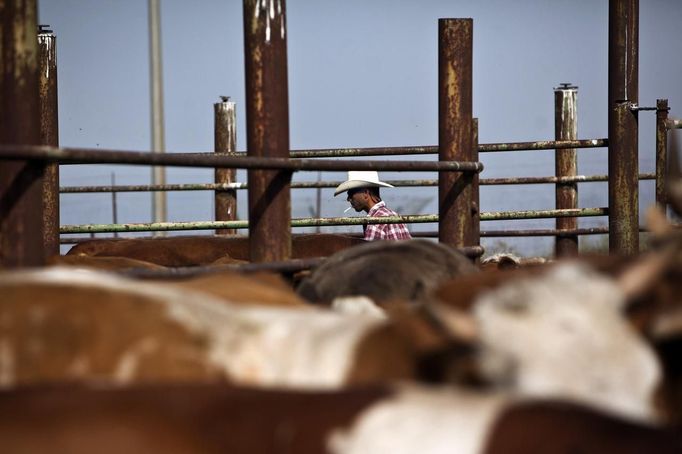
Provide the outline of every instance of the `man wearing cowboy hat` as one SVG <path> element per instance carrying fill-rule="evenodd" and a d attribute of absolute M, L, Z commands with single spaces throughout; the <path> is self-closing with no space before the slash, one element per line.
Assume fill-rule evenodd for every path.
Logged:
<path fill-rule="evenodd" d="M 399 216 L 396 212 L 389 209 L 381 199 L 379 189 L 381 187 L 394 187 L 387 183 L 380 181 L 376 171 L 348 171 L 348 180 L 339 185 L 335 190 L 334 197 L 347 191 L 347 200 L 356 212 L 365 211 L 368 217 L 376 217 Z M 411 236 L 405 224 L 371 224 L 363 226 L 365 240 L 398 240 L 411 239 Z"/>

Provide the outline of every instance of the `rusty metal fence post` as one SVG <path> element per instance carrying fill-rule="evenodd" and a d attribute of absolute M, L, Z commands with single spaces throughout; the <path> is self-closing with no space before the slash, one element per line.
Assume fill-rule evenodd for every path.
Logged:
<path fill-rule="evenodd" d="M 609 6 L 608 123 L 609 146 L 608 150 L 609 188 L 609 248 L 611 253 L 632 254 L 639 252 L 638 167 L 638 116 L 636 108 L 638 103 L 638 70 L 639 0 L 610 0 Z"/>
<path fill-rule="evenodd" d="M 577 140 L 577 87 L 564 83 L 554 89 L 555 105 L 555 140 Z M 572 177 L 577 175 L 577 149 L 555 149 L 555 176 L 559 178 L 564 177 Z M 555 191 L 555 197 L 556 209 L 573 209 L 578 207 L 578 191 L 576 182 L 561 182 L 556 184 Z M 555 253 L 556 257 L 574 256 L 578 254 L 578 235 L 558 235 L 555 240 Z M 578 218 L 565 217 L 556 219 L 556 230 L 574 230 L 578 228 Z"/>
<path fill-rule="evenodd" d="M 439 19 L 439 161 L 473 161 L 472 102 L 472 65 L 473 19 Z M 471 173 L 440 172 L 439 177 L 439 241 L 454 247 L 470 246 L 476 244 L 474 237 L 474 221 L 472 199 L 473 194 L 472 181 L 475 175 Z"/>
<path fill-rule="evenodd" d="M 40 111 L 38 83 L 38 70 L 37 9 L 36 0 L 8 0 L 1 3 L 0 20 L 0 108 L 2 119 L 0 123 L 0 144 L 25 145 L 35 145 L 40 143 L 40 129 L 39 125 Z M 44 165 L 35 161 L 9 160 L 0 164 L 0 266 L 8 267 L 44 265 L 45 261 L 45 250 L 43 242 L 43 213 L 42 197 Z"/>
<path fill-rule="evenodd" d="M 665 209 L 666 205 L 666 196 L 665 179 L 667 168 L 667 134 L 668 130 L 667 125 L 669 108 L 667 99 L 657 99 L 656 122 L 656 159 L 655 172 L 656 176 L 655 185 L 655 199 L 657 205 Z"/>
<path fill-rule="evenodd" d="M 247 150 L 249 156 L 256 157 L 289 158 L 289 130 L 285 0 L 244 0 L 245 63 L 246 77 Z M 248 170 L 248 183 L 250 256 L 252 262 L 280 261 L 291 257 L 291 205 L 290 194 L 291 170 Z"/>
<path fill-rule="evenodd" d="M 229 97 L 221 97 L 222 101 L 214 104 L 214 151 L 218 153 L 235 155 L 236 150 L 236 103 L 229 101 Z M 215 221 L 231 221 L 236 220 L 237 206 L 237 191 L 234 189 L 217 189 L 215 192 Z M 228 184 L 236 182 L 236 169 L 232 168 L 222 168 L 216 167 L 214 173 L 214 179 L 216 184 Z M 215 234 L 236 234 L 236 229 L 218 229 Z"/>
<path fill-rule="evenodd" d="M 38 35 L 40 107 L 40 144 L 59 147 L 58 120 L 57 52 L 55 35 L 44 26 L 39 26 Z M 59 174 L 59 163 L 51 163 L 46 166 L 43 182 L 43 239 L 46 257 L 58 255 L 60 251 L 60 241 L 59 229 L 60 225 Z"/>
<path fill-rule="evenodd" d="M 470 207 L 471 213 L 471 227 L 471 244 L 468 246 L 480 246 L 480 198 L 479 173 L 471 173 L 471 203 Z M 477 162 L 479 161 L 479 154 L 478 150 L 479 142 L 479 118 L 473 118 L 472 123 L 472 153 L 471 157 L 472 161 Z M 479 255 L 474 260 L 477 262 L 481 260 Z"/>

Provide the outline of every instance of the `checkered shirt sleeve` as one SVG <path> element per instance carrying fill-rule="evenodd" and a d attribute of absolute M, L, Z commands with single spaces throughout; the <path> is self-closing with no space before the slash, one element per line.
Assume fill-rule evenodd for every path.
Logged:
<path fill-rule="evenodd" d="M 369 241 L 374 240 L 404 240 L 412 238 L 405 224 L 399 223 L 401 224 L 370 224 L 366 226 L 364 239 Z M 383 201 L 374 205 L 368 214 L 368 217 L 377 217 L 398 216 L 398 214 L 386 207 Z"/>

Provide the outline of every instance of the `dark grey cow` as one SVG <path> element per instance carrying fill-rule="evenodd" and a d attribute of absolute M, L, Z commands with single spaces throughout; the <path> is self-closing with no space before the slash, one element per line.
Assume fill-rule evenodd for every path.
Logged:
<path fill-rule="evenodd" d="M 479 271 L 469 259 L 451 247 L 427 240 L 411 240 L 407 241 L 382 241 L 359 245 L 339 252 L 331 256 L 307 278 L 299 286 L 298 293 L 311 302 L 329 304 L 336 298 L 344 296 L 365 295 L 377 302 L 393 300 L 421 301 L 443 282 L 453 277 Z"/>

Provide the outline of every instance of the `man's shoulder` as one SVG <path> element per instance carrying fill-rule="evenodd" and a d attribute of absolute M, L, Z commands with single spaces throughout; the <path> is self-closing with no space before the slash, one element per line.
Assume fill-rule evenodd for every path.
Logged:
<path fill-rule="evenodd" d="M 370 214 L 371 216 L 382 217 L 394 216 L 398 216 L 398 214 L 384 205 L 378 208 L 371 213 Z"/>

